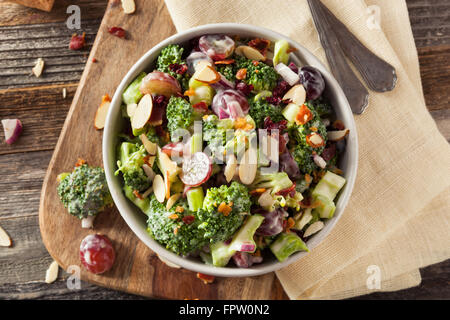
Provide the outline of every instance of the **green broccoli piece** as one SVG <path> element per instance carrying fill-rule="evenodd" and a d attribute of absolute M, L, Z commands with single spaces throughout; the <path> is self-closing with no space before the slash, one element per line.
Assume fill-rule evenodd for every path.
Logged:
<path fill-rule="evenodd" d="M 180 97 L 176 97 L 172 96 L 169 101 L 166 110 L 166 114 L 168 122 L 167 127 L 169 131 L 173 141 L 178 140 L 179 137 L 176 138 L 172 137 L 174 133 L 177 129 L 189 129 L 193 125 L 194 121 L 194 111 L 192 106 L 187 101 Z"/>
<path fill-rule="evenodd" d="M 264 99 L 260 100 L 256 100 L 252 99 L 250 103 L 250 107 L 249 114 L 254 120 L 258 128 L 263 128 L 265 118 L 268 117 L 274 122 L 278 122 L 284 119 L 282 113 L 282 109 L 278 107 L 271 104 Z"/>
<path fill-rule="evenodd" d="M 156 67 L 158 71 L 164 72 L 169 74 L 178 80 L 183 89 L 183 90 L 187 90 L 189 87 L 188 83 L 190 78 L 186 72 L 182 75 L 172 71 L 169 66 L 172 64 L 185 64 L 185 60 L 182 60 L 182 56 L 184 49 L 178 45 L 172 44 L 162 49 L 157 59 Z"/>
<path fill-rule="evenodd" d="M 154 127 L 149 127 L 147 132 L 146 135 L 148 139 L 152 142 L 157 144 L 157 145 L 161 146 L 161 144 L 160 137 L 158 136 Z"/>
<path fill-rule="evenodd" d="M 85 218 L 88 216 L 94 216 L 112 204 L 112 198 L 109 191 L 106 180 L 104 170 L 98 167 L 91 167 L 85 164 L 76 167 L 72 173 L 65 173 L 60 175 L 60 182 L 57 188 L 58 195 L 64 206 L 68 209 L 69 213 L 81 219 Z"/>
<path fill-rule="evenodd" d="M 224 75 L 226 79 L 234 83 L 236 79 L 236 75 L 235 77 L 237 71 L 234 65 L 232 64 L 228 64 L 230 65 L 218 65 L 216 68 L 217 71 L 223 75 Z"/>
<path fill-rule="evenodd" d="M 229 119 L 219 120 L 216 115 L 209 115 L 203 118 L 203 128 L 202 126 L 203 134 L 202 133 L 203 139 L 207 144 L 212 153 L 213 156 L 222 152 L 227 141 L 226 136 L 227 130 L 232 129 L 234 124 Z"/>
<path fill-rule="evenodd" d="M 122 99 L 125 104 L 135 104 L 139 102 L 143 95 L 139 89 L 142 82 L 142 79 L 146 76 L 146 72 L 141 72 L 126 89 L 123 93 L 122 95 Z M 126 112 L 124 113 L 128 116 Z"/>
<path fill-rule="evenodd" d="M 305 103 L 310 109 L 314 109 L 321 118 L 324 117 L 328 117 L 332 115 L 333 114 L 333 110 L 330 104 L 322 97 L 318 99 L 314 100 L 310 100 Z"/>
<path fill-rule="evenodd" d="M 229 239 L 243 223 L 244 217 L 243 213 L 249 213 L 251 204 L 250 196 L 246 187 L 240 183 L 233 181 L 230 186 L 225 185 L 208 189 L 203 204 L 203 209 L 198 212 L 199 219 L 202 221 L 198 228 L 202 229 L 205 233 L 205 238 L 209 238 L 211 242 L 222 241 Z M 226 217 L 223 213 L 218 211 L 218 208 L 222 202 L 231 206 L 232 210 Z"/>
<path fill-rule="evenodd" d="M 152 237 L 161 244 L 165 245 L 167 249 L 172 251 L 177 254 L 186 255 L 201 248 L 208 243 L 208 239 L 204 239 L 204 231 L 198 228 L 200 221 L 198 220 L 197 213 L 190 211 L 186 200 L 181 198 L 168 211 L 165 204 L 159 202 L 153 193 L 150 197 L 150 201 L 148 213 L 147 230 Z M 193 223 L 187 224 L 182 220 L 187 216 L 194 216 Z M 175 211 L 177 207 L 181 207 L 185 210 L 181 213 Z M 171 219 L 168 217 L 174 214 L 178 215 L 178 219 Z"/>
<path fill-rule="evenodd" d="M 314 106 L 308 102 L 306 104 L 313 115 L 313 119 L 302 125 L 296 125 L 295 123 L 291 123 L 288 129 L 289 131 L 289 136 L 293 138 L 296 144 L 292 151 L 292 154 L 302 172 L 310 174 L 318 168 L 313 159 L 313 151 L 320 155 L 326 146 L 315 148 L 309 146 L 305 138 L 313 132 L 311 129 L 313 127 L 317 129 L 317 133 L 327 142 L 327 130 Z"/>
<path fill-rule="evenodd" d="M 125 185 L 126 185 L 139 192 L 147 190 L 151 184 L 150 180 L 142 168 L 142 166 L 145 162 L 144 158 L 148 155 L 143 145 L 134 144 L 126 142 L 121 144 L 119 154 L 120 152 L 120 159 L 121 160 L 117 161 L 118 169 L 115 173 L 117 175 L 122 172 Z"/>
<path fill-rule="evenodd" d="M 246 58 L 241 56 L 236 56 L 235 58 L 236 62 L 235 71 L 245 68 L 247 70 L 246 77 L 243 81 L 248 84 L 253 85 L 255 92 L 259 92 L 265 90 L 272 91 L 276 85 L 278 77 L 278 75 L 274 68 L 262 62 L 255 65 L 252 60 Z"/>
<path fill-rule="evenodd" d="M 264 188 L 267 189 L 272 189 L 271 194 L 274 195 L 280 191 L 292 187 L 293 183 L 289 178 L 286 172 L 275 172 L 277 173 L 265 174 L 258 173 L 253 182 L 251 186 L 252 189 Z"/>

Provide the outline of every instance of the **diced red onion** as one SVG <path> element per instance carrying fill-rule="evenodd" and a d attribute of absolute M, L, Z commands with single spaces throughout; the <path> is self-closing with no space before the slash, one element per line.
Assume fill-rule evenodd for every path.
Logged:
<path fill-rule="evenodd" d="M 19 137 L 22 131 L 23 127 L 21 121 L 18 119 L 4 119 L 1 121 L 4 129 L 5 139 L 6 144 L 11 144 L 15 142 Z"/>
<path fill-rule="evenodd" d="M 280 63 L 275 66 L 275 69 L 280 76 L 290 85 L 292 86 L 299 82 L 300 80 L 299 75 L 292 71 L 289 67 L 282 63 Z"/>
<path fill-rule="evenodd" d="M 323 169 L 325 168 L 327 164 L 325 160 L 320 156 L 316 154 L 316 155 L 313 156 L 313 159 L 316 165 Z"/>

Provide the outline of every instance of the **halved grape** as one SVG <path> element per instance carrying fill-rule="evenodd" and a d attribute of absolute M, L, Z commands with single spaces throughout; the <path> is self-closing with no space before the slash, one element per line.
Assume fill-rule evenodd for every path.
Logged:
<path fill-rule="evenodd" d="M 262 209 L 261 209 L 254 213 L 261 214 L 265 218 L 261 226 L 257 229 L 256 234 L 266 236 L 271 236 L 279 234 L 283 231 L 283 220 L 287 217 L 288 213 L 282 208 L 279 208 L 271 212 L 268 212 Z"/>
<path fill-rule="evenodd" d="M 234 119 L 244 117 L 248 114 L 249 106 L 247 98 L 237 91 L 232 89 L 228 89 L 217 92 L 212 102 L 212 109 L 216 115 L 218 115 L 219 119 L 223 119 L 230 118 Z"/>
<path fill-rule="evenodd" d="M 198 186 L 205 182 L 210 178 L 212 171 L 212 164 L 210 158 L 205 153 L 201 152 L 197 152 L 187 158 L 185 158 L 183 162 L 182 173 L 180 177 L 183 183 L 189 186 L 193 187 Z"/>
<path fill-rule="evenodd" d="M 80 247 L 80 258 L 81 262 L 86 269 L 91 272 L 95 274 L 100 274 L 110 270 L 114 262 L 115 258 L 115 253 L 111 242 L 106 236 L 98 234 L 92 234 L 85 237 L 82 241 Z"/>
<path fill-rule="evenodd" d="M 232 54 L 235 47 L 235 42 L 229 37 L 225 35 L 213 34 L 209 35 L 205 35 L 199 38 L 199 47 L 201 51 L 207 55 L 212 59 L 216 61 L 219 60 L 223 60 Z"/>
<path fill-rule="evenodd" d="M 325 88 L 325 82 L 321 72 L 317 69 L 311 66 L 306 66 L 301 68 L 299 75 L 300 77 L 300 81 L 306 90 L 307 96 L 307 100 L 315 100 L 321 96 Z"/>
<path fill-rule="evenodd" d="M 188 67 L 188 73 L 192 75 L 193 74 L 195 73 L 195 69 L 197 64 L 201 61 L 206 61 L 210 63 L 212 65 L 214 64 L 212 59 L 206 54 L 204 52 L 198 51 L 193 51 L 186 59 L 186 63 Z"/>

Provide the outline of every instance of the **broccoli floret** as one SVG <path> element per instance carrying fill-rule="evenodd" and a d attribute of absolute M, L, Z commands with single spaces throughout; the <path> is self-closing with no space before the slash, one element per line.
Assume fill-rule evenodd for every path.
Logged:
<path fill-rule="evenodd" d="M 310 100 L 305 103 L 310 109 L 314 109 L 320 117 L 328 117 L 332 115 L 333 114 L 333 110 L 330 104 L 322 97 L 318 99 L 314 100 Z"/>
<path fill-rule="evenodd" d="M 254 120 L 258 128 L 263 128 L 264 119 L 269 116 L 272 121 L 276 123 L 284 119 L 281 108 L 278 107 L 271 104 L 265 100 L 259 100 L 255 101 L 252 99 L 250 106 L 249 114 Z"/>
<path fill-rule="evenodd" d="M 169 74 L 178 80 L 185 91 L 189 87 L 188 85 L 189 77 L 187 73 L 179 74 L 171 70 L 169 66 L 172 64 L 185 64 L 185 60 L 182 60 L 182 56 L 184 49 L 178 45 L 172 44 L 162 49 L 157 59 L 157 63 L 156 64 L 157 70 Z"/>
<path fill-rule="evenodd" d="M 192 106 L 187 101 L 180 97 L 176 97 L 172 96 L 169 101 L 166 110 L 167 121 L 168 119 L 167 127 L 173 140 L 178 140 L 172 137 L 172 136 L 177 129 L 189 129 L 193 125 L 194 119 L 194 111 Z"/>
<path fill-rule="evenodd" d="M 243 80 L 245 83 L 253 85 L 254 91 L 258 92 L 260 91 L 267 90 L 272 91 L 276 85 L 278 76 L 274 68 L 262 62 L 254 63 L 254 61 L 240 56 L 236 56 L 236 71 L 244 68 L 247 70 L 246 74 L 246 78 Z"/>
<path fill-rule="evenodd" d="M 315 148 L 309 146 L 305 138 L 313 132 L 310 128 L 315 128 L 315 132 L 319 134 L 326 142 L 327 138 L 327 133 L 326 128 L 314 106 L 308 102 L 307 105 L 313 116 L 312 120 L 309 121 L 303 125 L 297 125 L 293 122 L 288 129 L 289 131 L 289 136 L 293 138 L 296 144 L 292 151 L 292 155 L 298 164 L 301 171 L 310 174 L 318 168 L 313 159 L 313 151 L 320 155 L 326 146 Z"/>
<path fill-rule="evenodd" d="M 224 75 L 226 79 L 234 83 L 236 79 L 236 71 L 237 71 L 234 65 L 230 64 L 228 65 L 220 65 L 216 67 L 217 71 Z"/>
<path fill-rule="evenodd" d="M 286 172 L 275 172 L 277 173 L 265 174 L 258 173 L 253 182 L 251 186 L 252 189 L 264 188 L 267 189 L 272 189 L 271 194 L 274 195 L 280 191 L 288 188 L 292 187 L 293 183 L 289 178 Z"/>
<path fill-rule="evenodd" d="M 238 182 L 232 182 L 230 186 L 223 185 L 218 188 L 214 187 L 208 189 L 203 204 L 203 210 L 201 210 L 197 213 L 201 222 L 199 226 L 205 233 L 205 238 L 209 238 L 211 243 L 218 241 L 223 241 L 229 239 L 243 223 L 244 217 L 242 213 L 246 212 L 249 213 L 251 204 L 250 196 L 246 187 Z M 230 206 L 233 209 L 227 215 L 218 211 L 218 207 L 223 203 Z"/>
<path fill-rule="evenodd" d="M 200 222 L 196 212 L 191 212 L 185 199 L 179 199 L 168 211 L 165 204 L 159 202 L 153 193 L 150 198 L 150 203 L 148 213 L 147 230 L 152 237 L 174 253 L 184 255 L 199 249 L 209 242 L 204 237 L 204 232 L 198 226 Z M 194 216 L 193 222 L 189 224 L 183 221 L 183 217 Z M 184 209 L 176 211 L 178 206 Z M 179 217 L 173 219 L 175 213 Z M 179 211 L 183 211 L 181 214 Z"/>
<path fill-rule="evenodd" d="M 85 164 L 76 167 L 72 173 L 63 174 L 57 189 L 58 195 L 64 206 L 68 209 L 69 213 L 81 219 L 85 218 L 88 216 L 94 216 L 108 206 L 112 204 L 112 199 L 107 184 L 104 171 L 102 168 L 96 167 L 91 167 Z"/>
<path fill-rule="evenodd" d="M 227 130 L 233 128 L 233 123 L 228 119 L 223 120 L 219 120 L 216 115 L 209 115 L 203 118 L 203 128 L 202 126 L 203 134 L 203 139 L 207 144 L 213 155 L 218 154 L 223 151 L 226 143 L 226 136 Z"/>
<path fill-rule="evenodd" d="M 146 134 L 147 138 L 152 142 L 158 144 L 156 145 L 161 145 L 160 137 L 158 136 L 154 127 L 149 127 L 149 128 Z"/>
<path fill-rule="evenodd" d="M 151 183 L 150 180 L 142 168 L 142 166 L 145 162 L 144 158 L 148 155 L 143 145 L 139 146 L 138 144 L 133 145 L 133 144 L 127 142 L 123 142 L 121 146 L 120 151 L 120 159 L 117 163 L 118 169 L 115 174 L 117 175 L 122 172 L 124 181 L 126 185 L 139 192 L 147 190 L 150 186 Z"/>

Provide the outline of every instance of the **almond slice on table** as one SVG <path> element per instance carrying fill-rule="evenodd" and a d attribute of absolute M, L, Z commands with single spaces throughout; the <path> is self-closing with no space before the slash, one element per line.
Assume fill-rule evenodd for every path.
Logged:
<path fill-rule="evenodd" d="M 306 99 L 306 91 L 302 84 L 298 84 L 294 86 L 284 95 L 282 100 L 289 100 L 293 103 L 299 106 L 303 105 L 305 103 Z"/>
<path fill-rule="evenodd" d="M 144 146 L 144 147 L 149 154 L 149 155 L 153 156 L 156 155 L 157 151 L 157 144 L 151 142 L 145 134 L 141 134 L 139 137 L 142 142 Z"/>
<path fill-rule="evenodd" d="M 35 65 L 32 69 L 33 74 L 37 77 L 40 77 L 43 71 L 44 67 L 45 64 L 43 59 L 42 58 L 38 58 Z"/>
<path fill-rule="evenodd" d="M 249 46 L 243 46 L 240 46 L 235 49 L 235 53 L 239 55 L 244 56 L 249 59 L 251 60 L 258 61 L 264 61 L 267 59 L 266 58 L 261 52 L 254 48 Z"/>
<path fill-rule="evenodd" d="M 162 262 L 168 266 L 172 268 L 180 269 L 181 267 L 163 258 L 157 254 L 157 255 L 161 262 Z"/>
<path fill-rule="evenodd" d="M 305 238 L 310 236 L 316 233 L 321 230 L 324 226 L 324 223 L 321 221 L 317 221 L 309 226 L 306 230 L 304 234 L 304 236 Z"/>
<path fill-rule="evenodd" d="M 133 0 L 121 0 L 122 4 L 122 8 L 123 8 L 125 14 L 130 14 L 134 13 L 136 8 L 135 7 L 135 1 Z"/>
<path fill-rule="evenodd" d="M 12 244 L 11 238 L 9 236 L 6 232 L 1 226 L 0 229 L 0 246 L 5 247 L 10 247 Z"/>
<path fill-rule="evenodd" d="M 166 193 L 164 180 L 161 175 L 156 175 L 153 180 L 153 191 L 157 200 L 161 203 L 163 203 L 165 199 L 165 195 Z"/>
<path fill-rule="evenodd" d="M 207 64 L 204 64 L 203 67 L 197 67 L 196 71 L 193 76 L 194 79 L 207 84 L 213 84 L 218 82 L 221 78 L 220 74 L 211 66 Z"/>
<path fill-rule="evenodd" d="M 152 95 L 150 94 L 145 94 L 141 99 L 139 102 L 131 119 L 131 124 L 132 128 L 138 130 L 138 129 L 142 129 L 146 124 L 150 118 L 152 113 L 153 107 L 153 102 Z"/>
<path fill-rule="evenodd" d="M 224 170 L 224 174 L 227 182 L 230 182 L 233 178 L 236 172 L 237 164 L 238 166 L 236 157 L 233 154 L 228 157 L 226 165 Z"/>
<path fill-rule="evenodd" d="M 106 120 L 106 118 L 110 105 L 111 99 L 108 94 L 107 94 L 102 97 L 102 101 L 101 104 L 97 110 L 94 121 L 94 125 L 95 129 L 100 130 L 104 128 Z"/>
<path fill-rule="evenodd" d="M 55 282 L 58 276 L 59 266 L 57 262 L 55 261 L 53 261 L 50 265 L 48 269 L 46 271 L 45 282 L 49 284 Z"/>
<path fill-rule="evenodd" d="M 345 129 L 343 130 L 333 131 L 329 131 L 327 132 L 327 136 L 330 141 L 339 141 L 345 138 L 349 133 L 349 129 Z"/>
<path fill-rule="evenodd" d="M 256 175 L 257 169 L 257 152 L 255 148 L 249 148 L 244 154 L 241 160 L 239 167 L 239 177 L 242 183 L 247 185 L 251 184 L 254 180 Z"/>
<path fill-rule="evenodd" d="M 170 196 L 170 197 L 167 202 L 166 207 L 167 210 L 170 210 L 176 202 L 181 197 L 181 193 L 177 193 Z"/>

